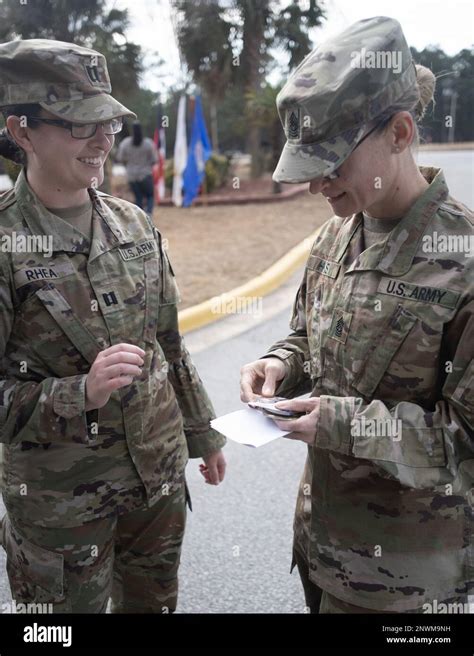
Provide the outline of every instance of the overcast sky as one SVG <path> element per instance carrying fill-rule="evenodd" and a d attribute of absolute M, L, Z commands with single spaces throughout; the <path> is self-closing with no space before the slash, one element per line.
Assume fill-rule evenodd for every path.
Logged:
<path fill-rule="evenodd" d="M 385 15 L 396 19 L 401 23 L 408 44 L 420 50 L 429 45 L 439 45 L 448 55 L 454 55 L 462 49 L 472 47 L 474 43 L 474 0 L 453 0 L 449 1 L 423 0 L 327 0 L 324 4 L 327 9 L 327 19 L 321 27 L 313 30 L 311 36 L 319 41 L 335 34 L 357 20 L 378 15 Z M 145 53 L 157 53 L 166 62 L 159 72 L 151 65 L 142 79 L 145 87 L 165 93 L 170 84 L 176 85 L 180 77 L 180 61 L 172 24 L 169 0 L 110 0 L 109 5 L 121 9 L 128 8 L 131 21 L 131 27 L 128 33 L 128 38 L 142 46 Z M 273 83 L 277 82 L 281 75 L 275 72 L 270 78 Z M 282 6 L 289 4 L 290 0 L 282 0 Z M 146 66 L 151 60 L 145 56 Z"/>

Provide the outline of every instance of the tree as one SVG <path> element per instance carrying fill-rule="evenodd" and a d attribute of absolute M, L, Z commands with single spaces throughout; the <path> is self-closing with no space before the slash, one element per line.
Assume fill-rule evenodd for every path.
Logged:
<path fill-rule="evenodd" d="M 473 74 L 474 64 L 474 50 L 464 49 L 452 57 L 448 55 L 438 47 L 429 46 L 421 51 L 411 48 L 412 55 L 415 62 L 431 69 L 436 77 L 435 102 L 422 121 L 424 138 L 434 142 L 442 143 L 448 141 L 450 120 L 453 119 L 454 141 L 470 141 L 474 139 L 474 127 L 472 119 L 472 108 L 474 101 Z M 453 104 L 452 97 L 455 92 L 458 103 Z M 456 107 L 455 116 L 451 117 L 452 108 Z"/>
<path fill-rule="evenodd" d="M 257 92 L 249 92 L 246 97 L 246 105 L 247 119 L 259 130 L 264 130 L 267 134 L 271 146 L 270 161 L 270 167 L 273 171 L 278 162 L 284 142 L 282 128 L 278 114 L 276 110 L 276 98 L 281 88 L 281 84 L 275 87 L 267 83 L 265 87 Z M 273 193 L 281 193 L 281 183 L 274 182 L 272 187 Z"/>
<path fill-rule="evenodd" d="M 139 85 L 139 75 L 142 71 L 141 56 L 141 47 L 127 40 L 126 33 L 129 23 L 128 10 L 107 9 L 105 0 L 38 0 L 22 5 L 16 0 L 4 0 L 0 5 L 0 38 L 2 42 L 19 38 L 23 39 L 42 38 L 70 42 L 98 50 L 106 57 L 114 95 L 126 105 L 125 99 L 130 95 L 137 92 Z"/>
<path fill-rule="evenodd" d="M 311 50 L 312 45 L 309 35 L 309 29 L 320 24 L 325 15 L 323 10 L 315 0 L 303 3 L 299 0 L 294 0 L 281 10 L 279 3 L 269 0 L 256 3 L 251 0 L 235 0 L 243 21 L 242 75 L 245 92 L 254 108 L 258 98 L 269 62 L 269 48 L 280 48 L 289 54 L 288 71 L 298 65 Z M 261 129 L 258 116 L 253 122 L 251 110 L 248 112 L 249 124 L 247 147 L 252 156 L 252 175 L 256 177 L 261 174 L 263 168 L 260 139 Z M 267 87 L 261 100 L 264 105 L 268 94 Z"/>
<path fill-rule="evenodd" d="M 197 0 L 192 3 L 185 0 L 175 0 L 173 4 L 178 31 L 179 46 L 196 83 L 202 85 L 207 92 L 211 106 L 211 118 L 213 141 L 217 141 L 216 119 L 214 107 L 221 103 L 224 94 L 236 86 L 245 98 L 251 98 L 253 109 L 271 64 L 271 48 L 280 48 L 289 54 L 289 68 L 296 66 L 311 49 L 309 29 L 320 24 L 324 13 L 315 0 L 293 0 L 283 8 L 278 0 Z M 263 161 L 261 155 L 261 126 L 258 119 L 252 120 L 251 109 L 244 112 L 247 120 L 246 131 L 246 149 L 252 156 L 252 175 L 256 177 L 263 171 Z"/>
<path fill-rule="evenodd" d="M 188 68 L 193 75 L 194 80 L 206 93 L 210 108 L 211 120 L 211 138 L 214 151 L 219 151 L 219 144 L 217 118 L 217 106 L 224 96 L 231 78 L 232 56 L 232 50 L 230 39 L 232 24 L 224 18 L 225 9 L 216 2 L 205 0 L 196 0 L 192 2 L 185 0 L 175 0 L 172 4 L 178 16 L 177 33 L 180 50 L 184 57 Z"/>

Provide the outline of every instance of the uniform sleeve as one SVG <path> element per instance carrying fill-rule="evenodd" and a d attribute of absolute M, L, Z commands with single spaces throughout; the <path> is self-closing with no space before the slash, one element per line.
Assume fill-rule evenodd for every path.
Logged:
<path fill-rule="evenodd" d="M 62 378 L 47 378 L 39 382 L 21 381 L 5 376 L 3 362 L 6 349 L 13 325 L 14 311 L 10 290 L 9 275 L 4 264 L 0 261 L 0 442 L 8 444 L 20 441 L 27 441 L 43 443 L 56 441 L 67 442 L 74 441 L 86 443 L 92 442 L 94 438 L 90 436 L 90 423 L 96 420 L 96 412 L 85 413 L 85 374 Z"/>
<path fill-rule="evenodd" d="M 445 378 L 440 399 L 431 410 L 412 402 L 401 402 L 390 408 L 380 400 L 374 400 L 369 403 L 358 397 L 320 396 L 320 416 L 313 448 L 331 450 L 371 461 L 405 486 L 417 489 L 430 488 L 445 484 L 453 484 L 453 493 L 473 492 L 474 466 L 474 301 L 459 312 L 446 331 L 445 338 L 447 362 L 452 364 L 452 369 Z M 443 356 L 440 366 L 445 365 Z"/>
<path fill-rule="evenodd" d="M 290 326 L 293 331 L 284 339 L 274 343 L 262 358 L 271 357 L 277 357 L 285 363 L 287 370 L 285 377 L 276 391 L 276 395 L 291 398 L 309 392 L 312 388 L 309 367 L 310 356 L 306 324 L 306 275 L 299 288 L 294 302 Z"/>
<path fill-rule="evenodd" d="M 189 353 L 179 332 L 177 304 L 179 300 L 179 294 L 174 275 L 166 253 L 160 246 L 162 261 L 162 273 L 160 307 L 160 312 L 157 336 L 169 366 L 168 376 L 176 395 L 177 401 L 183 417 L 184 427 L 190 458 L 204 457 L 222 448 L 226 442 L 225 437 L 210 427 L 210 422 L 215 416 L 214 409 Z M 161 239 L 159 232 L 155 230 L 160 243 Z"/>

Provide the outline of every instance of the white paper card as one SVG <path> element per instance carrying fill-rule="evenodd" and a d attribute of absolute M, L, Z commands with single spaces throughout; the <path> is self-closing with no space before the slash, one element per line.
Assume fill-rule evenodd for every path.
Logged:
<path fill-rule="evenodd" d="M 228 414 L 210 421 L 212 427 L 230 439 L 244 445 L 255 447 L 259 447 L 272 441 L 289 433 L 289 431 L 281 431 L 272 420 L 266 417 L 262 413 L 257 410 L 247 408 Z"/>

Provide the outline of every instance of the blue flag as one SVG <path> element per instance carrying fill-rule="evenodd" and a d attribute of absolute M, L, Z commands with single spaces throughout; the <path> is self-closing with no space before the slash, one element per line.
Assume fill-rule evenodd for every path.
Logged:
<path fill-rule="evenodd" d="M 205 165 L 211 154 L 212 150 L 205 125 L 200 96 L 196 96 L 191 140 L 186 167 L 183 174 L 183 179 L 184 193 L 183 206 L 189 207 L 196 196 L 202 183 L 205 172 Z"/>

